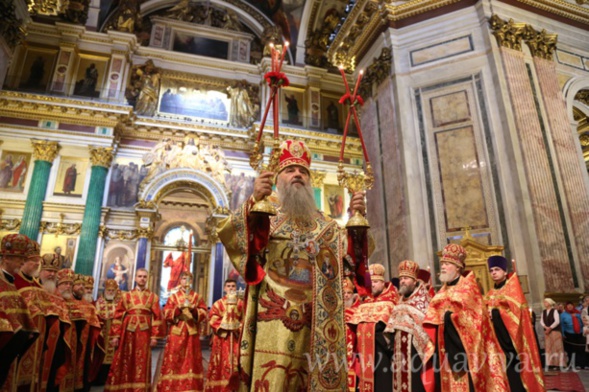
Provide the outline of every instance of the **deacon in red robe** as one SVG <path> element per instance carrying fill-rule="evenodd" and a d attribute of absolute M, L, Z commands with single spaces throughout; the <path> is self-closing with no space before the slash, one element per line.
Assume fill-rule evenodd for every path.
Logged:
<path fill-rule="evenodd" d="M 494 286 L 485 297 L 485 301 L 490 312 L 493 326 L 499 343 L 506 357 L 506 370 L 511 392 L 528 391 L 544 391 L 544 380 L 538 347 L 536 341 L 528 307 L 518 276 L 514 273 L 508 274 L 508 260 L 501 256 L 491 256 L 487 261 Z"/>
<path fill-rule="evenodd" d="M 191 289 L 193 274 L 185 270 L 181 275 L 179 287 L 169 298 L 164 308 L 164 317 L 169 325 L 169 333 L 163 355 L 161 370 L 157 384 L 157 392 L 203 391 L 204 387 L 202 356 L 200 341 L 199 324 L 207 318 L 207 308 L 201 296 Z"/>
<path fill-rule="evenodd" d="M 466 251 L 458 244 L 449 244 L 443 250 L 440 261 L 441 271 L 439 279 L 444 283 L 442 287 L 430 302 L 423 324 L 424 328 L 434 343 L 436 349 L 434 359 L 427 366 L 433 366 L 434 373 L 432 378 L 424 377 L 424 384 L 427 391 L 457 392 L 468 391 L 510 391 L 504 367 L 504 356 L 495 336 L 486 306 L 473 272 L 462 275 L 465 267 Z"/>
<path fill-rule="evenodd" d="M 157 346 L 157 340 L 163 338 L 161 315 L 158 296 L 147 288 L 148 276 L 147 269 L 139 268 L 136 272 L 135 280 L 136 286 L 134 290 L 123 293 L 121 300 L 117 306 L 111 330 L 111 343 L 116 349 L 109 373 L 104 391 L 131 392 L 151 390 L 151 348 Z"/>
<path fill-rule="evenodd" d="M 225 296 L 215 302 L 212 307 L 209 313 L 209 324 L 213 330 L 211 352 L 207 374 L 205 390 L 209 392 L 222 392 L 229 391 L 228 384 L 231 376 L 237 369 L 239 349 L 239 338 L 241 329 L 243 314 L 243 301 L 237 298 L 236 291 L 237 288 L 236 281 L 232 279 L 227 279 L 224 285 Z"/>
<path fill-rule="evenodd" d="M 359 375 L 359 390 L 368 392 L 377 391 L 392 390 L 391 361 L 392 354 L 388 338 L 384 333 L 387 323 L 398 300 L 397 288 L 389 282 L 385 282 L 385 267 L 380 264 L 370 264 L 369 269 L 372 282 L 372 295 L 366 298 L 364 303 L 360 304 L 347 323 L 356 329 Z"/>

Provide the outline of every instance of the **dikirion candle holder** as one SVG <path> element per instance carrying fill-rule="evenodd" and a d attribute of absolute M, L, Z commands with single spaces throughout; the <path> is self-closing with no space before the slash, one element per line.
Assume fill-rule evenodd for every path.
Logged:
<path fill-rule="evenodd" d="M 358 93 L 358 89 L 364 72 L 361 69 L 352 94 L 350 90 L 345 74 L 343 66 L 340 66 L 339 69 L 343 79 L 346 92 L 340 99 L 338 103 L 348 106 L 348 110 L 342 141 L 337 172 L 337 176 L 340 186 L 347 188 L 350 193 L 354 193 L 371 189 L 374 185 L 374 173 L 369 159 L 356 109 L 358 105 L 362 106 L 364 102 L 362 98 Z M 365 163 L 365 168 L 364 172 L 349 172 L 345 171 L 343 161 L 346 142 L 349 129 L 350 121 L 353 117 L 361 144 Z M 369 228 L 370 226 L 368 221 L 359 211 L 355 210 L 353 216 L 347 221 L 346 228 Z"/>
<path fill-rule="evenodd" d="M 277 173 L 279 164 L 280 152 L 279 129 L 279 92 L 280 88 L 290 85 L 287 77 L 282 71 L 282 67 L 284 59 L 289 42 L 285 42 L 281 50 L 276 48 L 274 44 L 270 44 L 271 52 L 271 71 L 267 72 L 264 77 L 270 89 L 270 94 L 264 112 L 254 146 L 250 155 L 250 166 L 255 170 L 259 172 L 263 170 L 269 171 Z M 273 125 L 273 145 L 268 164 L 265 168 L 262 163 L 264 151 L 263 133 L 266 121 L 271 107 L 272 107 Z M 271 215 L 276 215 L 277 211 L 265 196 L 263 199 L 256 202 L 250 212 Z"/>

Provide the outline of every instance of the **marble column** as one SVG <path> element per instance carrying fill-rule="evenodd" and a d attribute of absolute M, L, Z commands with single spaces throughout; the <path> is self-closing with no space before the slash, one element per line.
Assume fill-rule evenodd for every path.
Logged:
<path fill-rule="evenodd" d="M 553 50 L 556 49 L 556 35 L 548 34 L 544 31 L 540 32 L 528 28 L 529 38 L 527 42 L 534 57 L 534 66 L 538 77 L 539 85 L 555 154 L 554 158 L 557 162 L 556 169 L 560 175 L 562 186 L 561 196 L 566 203 L 569 221 L 572 232 L 570 237 L 576 248 L 576 259 L 580 265 L 585 288 L 589 287 L 589 233 L 589 215 L 587 211 L 589 204 L 589 191 L 584 184 L 585 166 L 580 164 L 576 131 L 571 128 L 565 100 L 560 87 L 555 63 L 552 59 Z M 536 46 L 539 42 L 545 44 Z"/>
<path fill-rule="evenodd" d="M 26 201 L 19 233 L 25 235 L 34 240 L 38 239 L 39 232 L 43 209 L 43 202 L 45 198 L 51 167 L 54 160 L 58 153 L 60 147 L 57 142 L 32 139 L 32 143 L 34 151 L 33 155 L 35 159 L 34 166 Z"/>
<path fill-rule="evenodd" d="M 86 275 L 92 275 L 95 260 L 103 199 L 107 174 L 113 158 L 113 147 L 102 148 L 90 147 L 90 160 L 92 165 L 90 183 L 86 203 L 80 236 L 79 249 L 75 265 L 75 272 Z"/>
<path fill-rule="evenodd" d="M 546 141 L 535 99 L 536 99 L 520 43 L 526 27 L 525 24 L 517 24 L 512 21 L 505 22 L 494 16 L 491 21 L 498 43 L 510 98 L 511 109 L 515 120 L 515 131 L 518 136 L 518 148 L 524 162 L 525 180 L 532 207 L 535 233 L 545 278 L 546 292 L 568 292 L 574 289 L 573 281 L 574 273 L 569 262 L 564 226 L 561 218 L 557 192 L 551 173 L 550 151 Z M 500 34 L 502 25 L 509 34 Z"/>

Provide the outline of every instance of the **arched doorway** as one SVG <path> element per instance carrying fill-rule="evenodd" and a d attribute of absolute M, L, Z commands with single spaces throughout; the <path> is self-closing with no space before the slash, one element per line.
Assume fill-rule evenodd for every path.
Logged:
<path fill-rule="evenodd" d="M 217 238 L 209 235 L 207 224 L 215 212 L 220 208 L 225 208 L 228 204 L 227 196 L 224 187 L 207 174 L 193 169 L 178 168 L 167 171 L 157 176 L 143 189 L 137 209 L 142 224 L 153 228 L 153 235 L 148 246 L 149 261 L 148 266 L 151 278 L 150 286 L 157 291 L 163 306 L 176 284 L 174 281 L 175 273 L 187 266 L 194 275 L 194 288 L 209 303 L 216 274 L 223 271 L 223 252 L 218 252 Z"/>

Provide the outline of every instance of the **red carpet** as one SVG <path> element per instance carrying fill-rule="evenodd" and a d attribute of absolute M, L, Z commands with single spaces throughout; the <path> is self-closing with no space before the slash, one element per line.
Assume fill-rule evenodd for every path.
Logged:
<path fill-rule="evenodd" d="M 546 390 L 570 391 L 581 392 L 585 392 L 585 389 L 577 372 L 551 372 L 545 375 L 546 386 Z"/>

